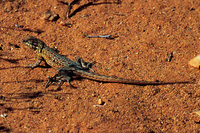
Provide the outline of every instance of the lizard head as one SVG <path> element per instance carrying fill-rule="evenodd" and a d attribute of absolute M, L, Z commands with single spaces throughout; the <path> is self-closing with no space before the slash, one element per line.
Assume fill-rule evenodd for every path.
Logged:
<path fill-rule="evenodd" d="M 32 36 L 29 36 L 27 37 L 21 41 L 30 48 L 34 50 L 35 51 L 39 51 L 37 50 L 41 51 L 45 44 L 44 42 Z"/>

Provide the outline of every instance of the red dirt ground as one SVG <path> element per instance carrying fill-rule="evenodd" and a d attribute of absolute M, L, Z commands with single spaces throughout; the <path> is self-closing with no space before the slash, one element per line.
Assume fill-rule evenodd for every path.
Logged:
<path fill-rule="evenodd" d="M 56 84 L 46 89 L 44 86 L 47 81 L 47 76 L 53 76 L 56 71 L 54 68 L 39 67 L 34 69 L 25 68 L 23 67 L 36 61 L 36 54 L 30 49 L 22 43 L 22 39 L 30 35 L 38 38 L 44 41 L 48 46 L 58 49 L 59 53 L 64 55 L 73 60 L 78 56 L 89 62 L 95 61 L 102 68 L 93 67 L 97 73 L 114 76 L 132 79 L 153 81 L 157 80 L 162 81 L 189 81 L 195 79 L 199 81 L 199 70 L 188 66 L 188 61 L 200 53 L 200 0 L 177 0 L 175 3 L 174 0 L 127 0 L 123 1 L 117 0 L 98 0 L 94 2 L 83 0 L 73 6 L 70 18 L 66 19 L 67 6 L 64 2 L 68 1 L 59 2 L 55 0 L 0 0 L 0 34 L 0 71 L 1 75 L 0 80 L 0 132 L 93 132 L 200 132 L 200 118 L 197 114 L 193 113 L 195 109 L 200 109 L 200 92 L 199 87 L 196 83 L 186 84 L 161 85 L 155 86 L 150 85 L 142 86 L 113 83 L 105 83 L 97 82 L 86 79 L 73 81 L 72 84 L 77 88 L 72 88 L 66 83 L 62 86 L 60 90 L 56 90 Z M 45 21 L 43 18 L 44 14 L 48 9 L 58 14 L 60 18 L 55 21 Z M 84 35 L 115 35 L 115 39 L 97 38 L 88 38 Z M 173 52 L 173 57 L 171 62 L 167 61 L 168 55 Z M 69 26 L 65 26 L 59 25 L 61 21 L 72 24 Z M 100 106 L 98 104 L 98 99 L 102 99 L 104 104 Z"/>

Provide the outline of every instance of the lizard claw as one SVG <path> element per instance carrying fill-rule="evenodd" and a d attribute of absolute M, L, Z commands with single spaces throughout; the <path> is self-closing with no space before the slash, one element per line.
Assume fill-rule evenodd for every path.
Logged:
<path fill-rule="evenodd" d="M 45 88 L 47 88 L 53 84 L 58 81 L 60 82 L 60 76 L 58 76 L 57 74 L 52 77 L 49 77 L 48 75 L 48 80 L 46 84 L 45 83 Z"/>
<path fill-rule="evenodd" d="M 47 88 L 54 83 L 52 77 L 51 79 L 48 75 L 48 80 L 46 84 L 45 83 L 45 88 Z"/>
<path fill-rule="evenodd" d="M 46 84 L 45 83 L 45 88 L 47 88 L 54 82 L 52 82 L 50 77 L 48 75 L 48 80 Z"/>

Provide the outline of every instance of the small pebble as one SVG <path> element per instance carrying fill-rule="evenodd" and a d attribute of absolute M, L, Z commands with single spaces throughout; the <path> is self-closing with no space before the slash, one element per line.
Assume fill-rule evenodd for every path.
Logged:
<path fill-rule="evenodd" d="M 102 105 L 95 105 L 97 104 L 93 105 L 93 107 L 102 107 Z"/>
<path fill-rule="evenodd" d="M 7 116 L 7 114 L 1 114 L 0 116 L 4 118 L 8 117 Z"/>
<path fill-rule="evenodd" d="M 102 99 L 98 99 L 98 104 L 100 105 L 104 104 L 103 103 Z"/>
<path fill-rule="evenodd" d="M 71 27 L 72 25 L 73 24 L 63 22 L 62 20 L 59 24 L 59 25 L 64 26 L 66 26 Z"/>
<path fill-rule="evenodd" d="M 171 62 L 171 61 L 173 57 L 173 52 L 171 52 L 168 56 L 168 57 L 167 61 L 170 62 Z"/>
<path fill-rule="evenodd" d="M 47 10 L 44 14 L 44 15 L 43 19 L 51 21 L 56 21 L 59 17 L 60 16 L 53 11 L 49 10 Z"/>
<path fill-rule="evenodd" d="M 59 24 L 62 26 L 65 26 L 66 24 L 66 22 L 65 24 L 62 20 Z"/>
<path fill-rule="evenodd" d="M 200 55 L 197 56 L 189 61 L 188 64 L 196 68 L 199 68 L 200 66 Z"/>
<path fill-rule="evenodd" d="M 200 116 L 200 110 L 196 110 L 193 112 Z"/>

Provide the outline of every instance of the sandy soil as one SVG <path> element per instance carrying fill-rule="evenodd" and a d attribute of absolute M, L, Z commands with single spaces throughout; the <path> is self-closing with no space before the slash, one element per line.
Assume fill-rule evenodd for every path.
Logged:
<path fill-rule="evenodd" d="M 200 53 L 200 0 L 176 0 L 158 0 L 154 1 L 150 0 L 98 0 L 92 3 L 92 1 L 83 0 L 76 4 L 72 7 L 69 20 L 66 16 L 67 8 L 66 1 L 46 0 L 0 0 L 0 70 L 0 132 L 75 132 L 176 132 L 200 132 L 200 117 L 192 111 L 200 108 L 200 92 L 199 87 L 196 83 L 186 84 L 161 85 L 155 86 L 150 85 L 142 86 L 113 83 L 104 83 L 92 81 L 87 79 L 75 80 L 71 83 L 77 88 L 72 88 L 66 83 L 62 86 L 60 90 L 56 90 L 57 84 L 53 85 L 46 89 L 44 86 L 47 81 L 47 76 L 53 76 L 56 71 L 54 68 L 47 68 L 43 62 L 40 67 L 33 69 L 23 67 L 35 62 L 37 55 L 30 49 L 22 43 L 22 39 L 30 35 L 38 38 L 42 40 L 49 46 L 56 49 L 62 54 L 73 60 L 79 56 L 89 62 L 95 61 L 101 68 L 93 67 L 97 73 L 131 79 L 153 81 L 190 81 L 194 79 L 199 82 L 199 69 L 188 66 L 188 61 Z M 43 19 L 44 15 L 47 10 L 54 11 L 60 17 L 54 21 L 48 21 Z M 114 35 L 115 39 L 97 38 L 88 38 L 84 35 Z M 170 62 L 167 60 L 170 53 L 173 53 L 173 57 Z M 103 105 L 98 105 L 99 98 L 103 101 Z M 61 22 L 68 24 L 67 26 L 60 25 Z"/>

